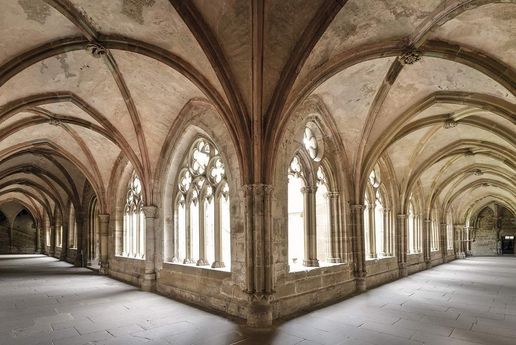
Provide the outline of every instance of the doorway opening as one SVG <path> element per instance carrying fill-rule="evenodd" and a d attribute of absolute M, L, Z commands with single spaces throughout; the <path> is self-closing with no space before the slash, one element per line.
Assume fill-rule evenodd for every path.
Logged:
<path fill-rule="evenodd" d="M 514 254 L 514 236 L 503 236 L 502 239 L 502 254 Z"/>

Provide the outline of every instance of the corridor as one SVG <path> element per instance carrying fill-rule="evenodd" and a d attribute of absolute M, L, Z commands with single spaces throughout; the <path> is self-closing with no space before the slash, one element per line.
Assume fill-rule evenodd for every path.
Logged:
<path fill-rule="evenodd" d="M 143 292 L 129 285 L 45 256 L 31 255 L 1 255 L 0 260 L 0 344 L 32 345 L 119 344 L 127 345 L 138 344 L 282 344 L 354 344 L 402 345 L 409 344 L 443 344 L 464 345 L 471 344 L 516 344 L 516 259 L 512 257 L 482 257 L 459 260 L 412 275 L 333 305 L 278 324 L 274 330 L 268 331 L 251 330 L 239 323 L 152 293 Z"/>

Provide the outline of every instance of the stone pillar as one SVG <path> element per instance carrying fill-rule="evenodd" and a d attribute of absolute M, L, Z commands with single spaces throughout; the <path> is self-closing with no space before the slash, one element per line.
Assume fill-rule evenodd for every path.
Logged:
<path fill-rule="evenodd" d="M 187 200 L 185 206 L 185 241 L 186 247 L 185 254 L 185 258 L 183 261 L 184 264 L 189 264 L 194 263 L 192 258 L 193 250 L 192 236 L 191 221 L 191 209 L 189 202 L 191 201 Z"/>
<path fill-rule="evenodd" d="M 397 217 L 396 238 L 397 256 L 398 258 L 399 274 L 401 277 L 405 277 L 408 275 L 407 260 L 407 219 L 406 214 L 398 214 Z"/>
<path fill-rule="evenodd" d="M 268 327 L 272 325 L 272 310 L 271 299 L 273 290 L 272 269 L 273 262 L 272 257 L 271 201 L 272 186 L 264 184 L 252 184 L 248 185 L 244 185 L 245 211 L 245 235 L 247 247 L 246 255 L 247 257 L 247 267 L 246 271 L 247 277 L 248 312 L 247 325 L 254 327 Z"/>
<path fill-rule="evenodd" d="M 41 246 L 41 229 L 39 225 L 40 224 L 36 225 L 36 230 L 35 228 L 36 236 L 36 253 L 42 253 Z"/>
<path fill-rule="evenodd" d="M 432 267 L 431 252 L 432 231 L 431 233 L 432 220 L 430 219 L 425 219 L 424 221 L 423 236 L 423 251 L 426 268 L 428 269 Z"/>
<path fill-rule="evenodd" d="M 382 247 L 383 252 L 382 255 L 385 256 L 390 256 L 389 243 L 389 209 L 387 208 L 383 208 L 383 249 Z"/>
<path fill-rule="evenodd" d="M 86 217 L 84 213 L 76 212 L 76 222 L 77 226 L 76 241 L 77 245 L 76 251 L 77 249 L 75 260 L 75 266 L 82 266 L 86 267 L 88 263 L 88 238 L 89 236 L 88 229 L 86 229 L 86 220 L 85 222 Z"/>
<path fill-rule="evenodd" d="M 221 222 L 220 205 L 220 201 L 216 199 L 214 201 L 214 237 L 215 235 L 214 242 L 214 254 L 215 260 L 212 265 L 212 268 L 221 268 L 225 267 L 225 263 L 223 262 L 222 253 L 223 250 L 222 245 Z"/>
<path fill-rule="evenodd" d="M 455 239 L 455 253 L 456 259 L 461 259 L 465 258 L 464 250 L 463 245 L 463 225 L 457 224 L 454 225 Z"/>
<path fill-rule="evenodd" d="M 152 205 L 143 207 L 143 213 L 145 217 L 145 253 L 144 274 L 141 280 L 141 288 L 145 291 L 154 291 L 156 286 L 156 262 L 155 258 L 157 245 L 156 244 L 156 238 L 155 219 L 157 215 L 157 207 Z"/>
<path fill-rule="evenodd" d="M 304 235 L 305 251 L 303 265 L 309 267 L 318 267 L 319 263 L 317 257 L 316 216 L 315 210 L 316 196 L 316 187 L 304 187 L 302 191 L 304 198 Z"/>
<path fill-rule="evenodd" d="M 99 214 L 98 217 L 99 217 L 100 237 L 100 256 L 99 261 L 100 269 L 100 273 L 104 275 L 108 274 L 109 267 L 108 254 L 108 235 L 110 214 Z"/>
<path fill-rule="evenodd" d="M 440 226 L 440 250 L 443 261 L 443 263 L 446 263 L 447 261 L 448 244 L 447 241 L 447 224 L 445 223 L 441 223 Z"/>
<path fill-rule="evenodd" d="M 341 246 L 343 245 L 344 237 L 342 233 L 339 213 L 340 207 L 340 196 L 338 192 L 328 192 L 327 194 L 329 201 L 331 229 L 330 239 L 331 251 L 331 258 L 328 258 L 328 261 L 332 263 L 341 263 L 342 261 L 343 251 Z"/>
<path fill-rule="evenodd" d="M 376 243 L 376 234 L 375 227 L 376 229 L 375 220 L 376 220 L 375 213 L 375 205 L 370 203 L 367 207 L 369 219 L 369 239 L 370 257 L 373 258 L 377 258 Z"/>
<path fill-rule="evenodd" d="M 204 266 L 208 265 L 208 263 L 206 259 L 205 228 L 205 207 L 204 200 L 202 203 L 200 197 L 199 199 L 199 213 L 198 211 L 199 218 L 198 222 L 199 226 L 199 258 L 196 264 L 198 266 Z"/>
<path fill-rule="evenodd" d="M 364 214 L 364 205 L 360 204 L 351 204 L 352 222 L 352 244 L 353 256 L 354 274 L 356 282 L 356 289 L 361 292 L 365 291 L 367 290 L 366 277 L 367 275 L 365 262 L 366 260 L 364 236 L 363 220 Z"/>
<path fill-rule="evenodd" d="M 51 224 L 49 225 L 50 239 L 50 243 L 47 245 L 49 246 L 49 250 L 48 255 L 52 257 L 55 255 L 56 239 L 56 229 L 55 224 Z"/>
<path fill-rule="evenodd" d="M 465 233 L 465 253 L 466 257 L 471 256 L 471 235 L 472 227 L 468 226 L 467 225 L 464 229 Z"/>

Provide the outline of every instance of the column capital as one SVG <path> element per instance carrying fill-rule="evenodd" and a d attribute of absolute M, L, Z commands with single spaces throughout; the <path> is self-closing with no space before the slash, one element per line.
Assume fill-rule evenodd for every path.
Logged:
<path fill-rule="evenodd" d="M 108 223 L 110 218 L 110 215 L 108 214 L 99 214 L 98 216 L 101 223 Z"/>
<path fill-rule="evenodd" d="M 407 215 L 405 214 L 397 214 L 397 218 L 400 219 L 406 219 L 407 217 Z"/>
<path fill-rule="evenodd" d="M 317 191 L 317 187 L 315 186 L 306 186 L 302 188 L 301 191 L 303 194 L 308 193 L 315 193 Z"/>
<path fill-rule="evenodd" d="M 362 211 L 365 207 L 365 205 L 361 204 L 351 204 L 350 207 L 352 211 Z"/>
<path fill-rule="evenodd" d="M 335 198 L 340 196 L 340 193 L 338 192 L 328 192 L 326 193 L 329 198 Z"/>
<path fill-rule="evenodd" d="M 246 184 L 242 185 L 243 188 L 246 193 L 251 193 L 259 191 L 262 191 L 266 193 L 271 193 L 273 189 L 273 186 L 269 184 Z"/>
<path fill-rule="evenodd" d="M 430 219 L 424 219 L 424 222 L 426 223 L 430 223 L 433 221 Z"/>
<path fill-rule="evenodd" d="M 142 210 L 144 214 L 145 218 L 156 218 L 158 213 L 158 209 L 156 206 L 152 205 L 142 206 Z"/>

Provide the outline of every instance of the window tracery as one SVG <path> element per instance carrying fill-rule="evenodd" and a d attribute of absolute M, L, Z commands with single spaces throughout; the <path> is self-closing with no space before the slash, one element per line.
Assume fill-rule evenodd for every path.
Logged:
<path fill-rule="evenodd" d="M 126 201 L 124 209 L 123 242 L 123 246 L 122 255 L 127 257 L 141 259 L 145 259 L 145 217 L 143 211 L 144 201 L 141 181 L 137 174 L 133 173 L 127 187 Z"/>
<path fill-rule="evenodd" d="M 288 263 L 291 271 L 301 268 L 318 266 L 322 263 L 333 263 L 342 262 L 336 251 L 336 244 L 338 231 L 337 226 L 338 222 L 331 222 L 333 217 L 337 218 L 338 207 L 332 208 L 338 204 L 338 193 L 333 191 L 328 176 L 329 167 L 326 160 L 323 160 L 321 147 L 322 143 L 318 142 L 315 131 L 318 126 L 310 122 L 305 125 L 302 142 L 289 164 L 287 173 L 288 179 Z"/>
<path fill-rule="evenodd" d="M 226 179 L 225 165 L 222 158 L 212 142 L 204 138 L 198 138 L 192 145 L 178 177 L 178 191 L 175 206 L 174 246 L 172 262 L 187 264 L 194 264 L 200 266 L 210 265 L 214 268 L 229 267 L 231 262 L 230 247 L 230 221 L 229 188 Z"/>
<path fill-rule="evenodd" d="M 369 175 L 366 193 L 364 197 L 365 205 L 363 214 L 364 218 L 364 234 L 366 253 L 366 257 L 370 259 L 389 256 L 393 255 L 393 242 L 394 231 L 391 225 L 391 215 L 390 211 L 386 206 L 384 194 L 378 166 L 376 166 Z"/>

